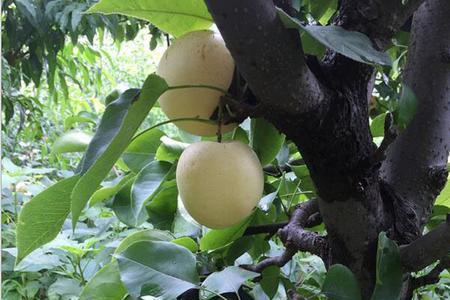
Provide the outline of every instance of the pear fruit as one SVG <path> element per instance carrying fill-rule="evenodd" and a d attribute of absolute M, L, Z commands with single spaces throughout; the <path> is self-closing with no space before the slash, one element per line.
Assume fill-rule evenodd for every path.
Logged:
<path fill-rule="evenodd" d="M 234 62 L 220 34 L 207 30 L 188 33 L 174 41 L 164 53 L 159 63 L 157 74 L 165 79 L 169 86 L 192 85 L 207 85 L 226 90 L 230 87 L 234 70 Z M 192 118 L 209 119 L 218 106 L 222 92 L 207 88 L 184 88 L 166 91 L 159 99 L 159 103 L 162 110 L 170 119 L 183 118 Z M 174 123 L 179 128 L 192 134 L 203 136 L 214 136 L 218 130 L 218 125 L 197 121 L 180 121 Z M 222 127 L 222 134 L 235 128 L 237 124 L 229 124 Z"/>
<path fill-rule="evenodd" d="M 264 181 L 262 168 L 257 156 L 249 146 L 239 141 L 224 142 L 222 143 L 207 141 L 192 143 L 181 155 L 177 167 L 176 178 L 180 196 L 186 210 L 197 222 L 210 228 L 217 229 L 224 228 L 239 223 L 250 215 L 262 196 Z"/>

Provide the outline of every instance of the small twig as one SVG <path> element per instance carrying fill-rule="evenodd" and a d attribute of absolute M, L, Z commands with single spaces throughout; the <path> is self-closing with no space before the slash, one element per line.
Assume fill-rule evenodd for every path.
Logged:
<path fill-rule="evenodd" d="M 384 127 L 384 138 L 381 143 L 380 145 L 374 154 L 373 159 L 373 164 L 375 165 L 383 161 L 386 157 L 386 152 L 388 148 L 396 138 L 397 136 L 397 132 L 393 124 L 393 117 L 392 113 L 387 113 L 385 120 Z"/>
<path fill-rule="evenodd" d="M 294 290 L 290 289 L 287 293 L 289 298 L 287 299 L 292 300 L 303 300 L 306 298 L 304 298 L 300 295 Z"/>
<path fill-rule="evenodd" d="M 265 172 L 274 177 L 281 177 L 283 173 L 284 172 L 288 172 L 292 171 L 292 166 L 296 166 L 305 165 L 305 163 L 303 159 L 294 159 L 296 160 L 291 160 L 286 164 L 278 166 L 276 165 L 268 165 L 263 168 L 264 172 Z"/>

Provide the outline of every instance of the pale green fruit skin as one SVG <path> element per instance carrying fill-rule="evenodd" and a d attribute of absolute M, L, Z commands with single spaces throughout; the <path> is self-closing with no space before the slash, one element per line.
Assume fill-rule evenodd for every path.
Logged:
<path fill-rule="evenodd" d="M 191 144 L 181 155 L 177 166 L 176 177 L 179 194 L 187 211 L 197 222 L 210 228 L 217 229 L 224 228 L 239 223 L 250 215 L 262 196 L 264 181 L 262 168 L 257 156 L 249 146 L 238 141 L 220 143 L 207 141 Z"/>
<path fill-rule="evenodd" d="M 166 51 L 161 59 L 156 73 L 165 79 L 170 86 L 199 84 L 213 86 L 226 90 L 230 87 L 234 70 L 234 62 L 220 35 L 210 31 L 195 31 L 187 34 L 175 40 Z M 194 118 L 209 119 L 217 107 L 220 99 L 223 94 L 219 91 L 203 88 L 186 88 L 188 89 L 171 90 L 164 93 L 159 99 L 161 109 L 170 119 L 181 118 Z M 217 125 L 194 121 L 183 121 L 173 123 L 183 130 L 196 135 L 205 136 L 214 136 L 217 132 Z M 227 132 L 235 128 L 237 124 L 230 124 L 222 127 L 222 132 Z"/>

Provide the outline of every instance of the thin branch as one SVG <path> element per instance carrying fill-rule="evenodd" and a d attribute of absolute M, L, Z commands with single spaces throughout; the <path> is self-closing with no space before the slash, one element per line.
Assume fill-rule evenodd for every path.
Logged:
<path fill-rule="evenodd" d="M 420 270 L 431 264 L 437 260 L 448 255 L 450 252 L 450 221 L 448 217 L 447 220 L 428 233 L 409 244 L 400 248 L 401 261 L 405 271 L 411 272 L 415 272 Z"/>
<path fill-rule="evenodd" d="M 281 177 L 284 172 L 288 172 L 292 171 L 292 166 L 296 166 L 305 165 L 305 163 L 303 159 L 296 159 L 294 160 L 290 160 L 287 164 L 279 165 L 268 165 L 263 168 L 264 171 L 272 176 L 277 177 Z"/>
<path fill-rule="evenodd" d="M 249 226 L 244 233 L 244 235 L 252 235 L 264 233 L 267 233 L 272 235 L 278 232 L 278 230 L 282 228 L 288 224 L 288 222 L 279 222 L 281 223 L 265 224 L 263 225 Z"/>
<path fill-rule="evenodd" d="M 278 230 L 279 236 L 286 248 L 284 252 L 280 256 L 267 258 L 255 265 L 243 265 L 242 267 L 255 272 L 262 272 L 266 267 L 274 265 L 281 267 L 291 260 L 294 255 L 299 251 L 306 251 L 319 256 L 327 261 L 328 245 L 326 238 L 316 233 L 304 230 L 305 226 L 307 226 L 310 218 L 318 213 L 318 205 L 316 199 L 312 199 L 296 206 L 290 220 L 287 225 Z M 274 228 L 268 227 L 265 228 L 271 230 Z M 316 220 L 317 216 L 313 218 Z"/>

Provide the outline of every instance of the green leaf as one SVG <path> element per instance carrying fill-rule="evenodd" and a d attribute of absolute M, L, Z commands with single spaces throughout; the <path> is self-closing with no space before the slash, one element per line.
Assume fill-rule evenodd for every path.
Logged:
<path fill-rule="evenodd" d="M 80 300 L 122 300 L 126 296 L 127 292 L 126 288 L 120 279 L 120 275 L 118 265 L 116 261 L 112 261 L 99 270 L 89 281 L 83 289 L 80 295 Z"/>
<path fill-rule="evenodd" d="M 129 90 L 124 93 L 115 101 L 108 105 L 103 116 L 99 126 L 89 146 L 81 164 L 80 169 L 82 176 L 76 185 L 71 195 L 72 199 L 71 209 L 72 213 L 72 226 L 75 227 L 77 221 L 84 207 L 91 196 L 97 190 L 99 185 L 109 172 L 117 160 L 128 145 L 131 139 L 154 104 L 159 97 L 168 87 L 165 81 L 160 77 L 156 75 L 150 75 L 147 78 L 139 94 L 138 90 Z"/>
<path fill-rule="evenodd" d="M 130 173 L 122 178 L 116 185 L 102 188 L 96 191 L 91 197 L 89 201 L 89 206 L 93 206 L 98 203 L 102 201 L 106 200 L 116 195 L 122 188 L 128 184 L 131 184 L 134 180 L 136 176 L 134 174 Z"/>
<path fill-rule="evenodd" d="M 339 264 L 335 264 L 329 268 L 329 269 L 322 288 L 322 292 L 331 300 L 361 300 L 361 291 L 357 280 L 353 273 L 346 266 Z"/>
<path fill-rule="evenodd" d="M 148 21 L 156 26 L 160 29 L 176 37 L 180 36 L 191 31 L 201 30 L 210 28 L 213 23 L 212 18 L 208 11 L 206 6 L 202 0 L 173 0 L 169 1 L 149 0 L 137 0 L 129 2 L 120 0 L 102 0 L 91 7 L 86 13 L 121 14 L 141 19 Z"/>
<path fill-rule="evenodd" d="M 253 219 L 254 215 L 253 214 L 245 220 L 240 223 L 230 227 L 224 229 L 210 230 L 201 238 L 200 243 L 200 251 L 211 250 L 215 250 L 225 246 L 229 244 L 237 239 L 242 236 L 248 226 Z"/>
<path fill-rule="evenodd" d="M 170 242 L 158 241 L 141 241 L 133 244 L 119 254 L 115 255 L 119 266 L 121 279 L 127 288 L 130 295 L 134 297 L 138 297 L 142 294 L 157 297 L 161 299 L 174 299 L 185 291 L 196 287 L 199 280 L 196 268 L 196 260 L 194 255 L 187 249 Z"/>
<path fill-rule="evenodd" d="M 280 280 L 279 275 L 280 277 L 280 268 L 277 266 L 270 266 L 266 268 L 265 268 L 262 273 L 262 279 L 260 282 L 261 287 L 269 298 L 272 299 L 275 295 L 277 293 Z"/>
<path fill-rule="evenodd" d="M 398 299 L 401 291 L 403 279 L 402 281 L 403 274 L 400 259 L 400 254 L 398 245 L 393 241 L 388 238 L 385 232 L 381 232 L 379 235 L 377 254 L 376 282 L 374 291 L 371 300 L 394 299 Z"/>
<path fill-rule="evenodd" d="M 145 206 L 160 189 L 162 184 L 166 181 L 167 177 L 173 173 L 176 165 L 167 162 L 153 161 L 142 169 L 136 177 L 136 178 L 131 189 L 131 197 L 130 208 L 133 217 L 132 222 L 134 222 L 134 226 L 140 225 L 139 214 L 144 210 Z"/>
<path fill-rule="evenodd" d="M 170 242 L 173 238 L 170 232 L 153 229 L 149 229 L 145 230 L 142 230 L 134 233 L 124 238 L 116 249 L 114 253 L 117 254 L 121 253 L 134 243 L 145 241 L 165 241 Z"/>
<path fill-rule="evenodd" d="M 449 177 L 445 186 L 437 198 L 435 204 L 435 206 L 442 206 L 448 208 L 446 209 L 450 209 L 450 182 Z"/>
<path fill-rule="evenodd" d="M 268 164 L 274 160 L 285 140 L 285 136 L 278 131 L 273 125 L 264 119 L 260 118 L 251 120 L 251 144 L 253 149 L 259 157 L 260 161 L 263 166 Z"/>
<path fill-rule="evenodd" d="M 55 153 L 64 153 L 77 152 L 81 152 L 85 150 L 89 144 L 92 138 L 92 136 L 86 133 L 79 131 L 75 130 L 71 131 L 65 133 L 57 139 L 54 143 L 51 150 Z"/>
<path fill-rule="evenodd" d="M 371 133 L 373 137 L 383 137 L 384 135 L 384 126 L 387 113 L 382 113 L 374 118 L 371 123 L 370 126 Z"/>
<path fill-rule="evenodd" d="M 178 238 L 171 241 L 176 244 L 184 247 L 191 251 L 191 252 L 196 253 L 198 250 L 199 249 L 197 244 L 192 238 L 188 237 L 182 237 Z"/>
<path fill-rule="evenodd" d="M 174 140 L 165 136 L 160 139 L 162 143 L 157 150 L 156 155 L 156 159 L 164 161 L 173 162 L 179 158 L 181 154 L 189 145 L 188 143 L 185 143 Z"/>
<path fill-rule="evenodd" d="M 241 285 L 248 280 L 252 279 L 260 275 L 254 272 L 249 271 L 235 266 L 230 266 L 219 272 L 215 272 L 208 276 L 202 284 L 201 287 L 201 299 L 208 299 L 213 298 L 216 294 L 231 293 L 237 293 Z"/>
<path fill-rule="evenodd" d="M 323 25 L 326 25 L 329 20 L 334 13 L 336 12 L 337 6 L 337 0 L 310 0 L 309 3 L 309 9 L 313 17 L 317 20 Z"/>
<path fill-rule="evenodd" d="M 401 95 L 396 113 L 396 123 L 401 129 L 405 129 L 410 122 L 413 118 L 416 112 L 417 108 L 418 102 L 417 98 L 412 90 L 407 86 L 403 83 Z"/>
<path fill-rule="evenodd" d="M 362 63 L 385 65 L 390 66 L 392 63 L 390 58 L 387 54 L 374 49 L 370 40 L 366 35 L 356 31 L 347 31 L 341 27 L 332 25 L 328 26 L 318 26 L 312 25 L 304 26 L 297 20 L 291 17 L 282 10 L 278 9 L 278 13 L 285 26 L 288 28 L 294 28 L 308 32 L 314 38 L 325 46 L 349 58 Z"/>
<path fill-rule="evenodd" d="M 18 252 L 16 264 L 18 263 L 26 256 L 34 250 L 43 245 L 53 240 L 58 234 L 62 226 L 70 211 L 70 196 L 71 192 L 79 178 L 79 175 L 77 175 L 58 182 L 37 195 L 25 204 L 22 209 L 18 219 L 17 230 L 17 244 Z"/>
<path fill-rule="evenodd" d="M 155 155 L 158 148 L 161 142 L 160 141 L 161 137 L 164 136 L 164 132 L 158 129 L 150 129 L 152 130 L 147 130 L 136 136 L 129 145 L 123 154 L 123 159 L 128 168 L 134 172 L 137 173 L 145 166 L 154 160 Z"/>

